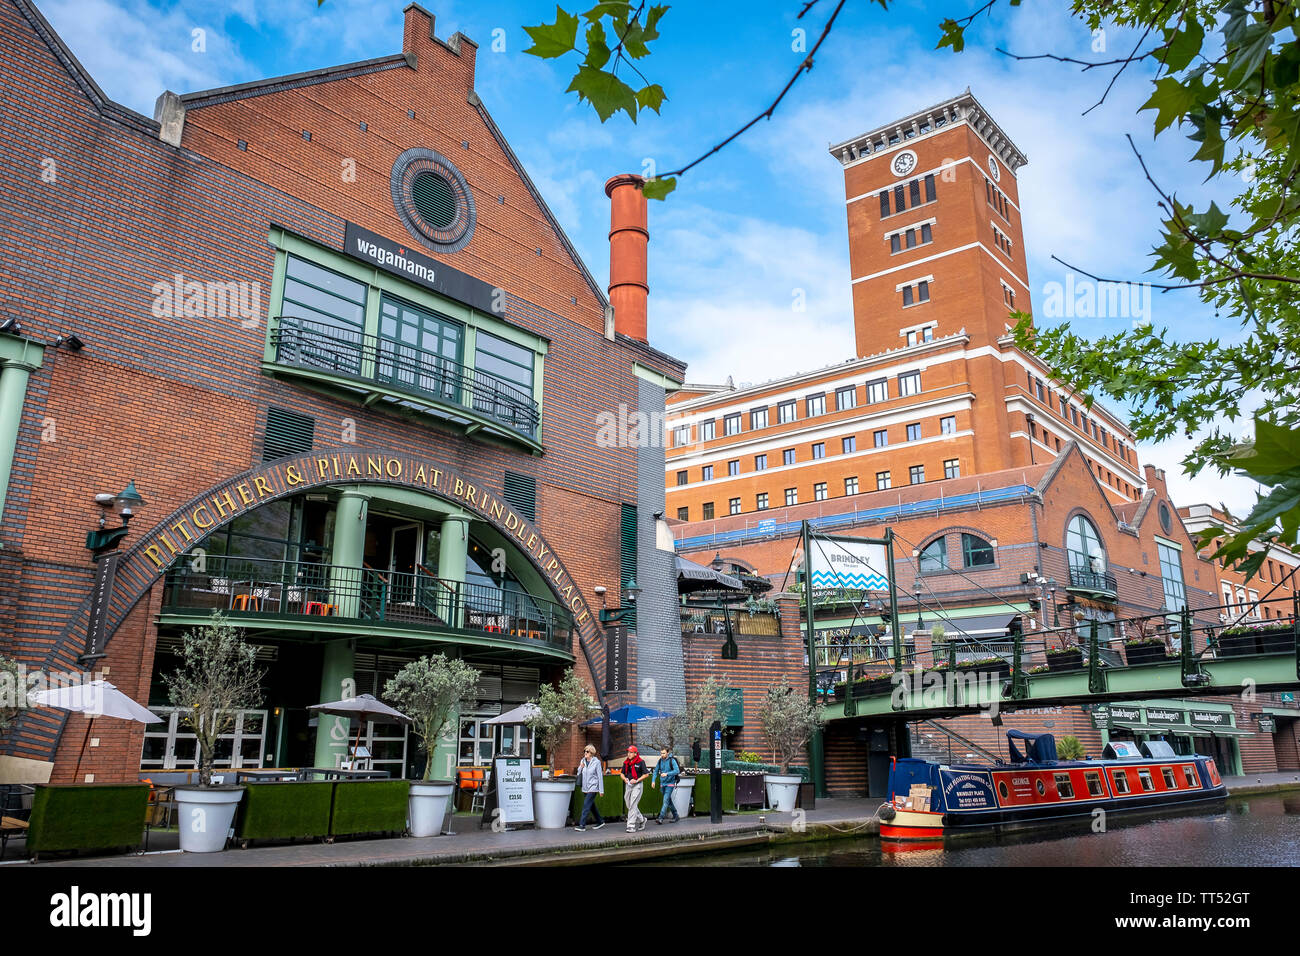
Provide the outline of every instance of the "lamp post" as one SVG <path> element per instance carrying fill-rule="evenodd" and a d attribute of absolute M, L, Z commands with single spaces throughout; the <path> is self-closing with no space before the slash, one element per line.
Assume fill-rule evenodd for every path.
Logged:
<path fill-rule="evenodd" d="M 86 546 L 92 553 L 95 566 L 90 615 L 87 628 L 85 650 L 80 659 L 84 664 L 89 665 L 105 656 L 102 648 L 107 638 L 107 608 L 112 595 L 116 568 L 120 553 L 116 548 L 128 533 L 130 519 L 147 504 L 131 480 L 126 488 L 117 495 L 104 493 L 95 495 L 95 503 L 102 509 L 97 528 L 87 533 Z M 118 528 L 106 528 L 109 511 L 115 512 L 122 520 Z"/>
<path fill-rule="evenodd" d="M 922 606 L 922 583 L 919 577 L 914 581 L 914 590 L 917 608 L 917 618 L 916 629 L 919 634 L 923 629 Z"/>
<path fill-rule="evenodd" d="M 1049 577 L 1046 582 L 1049 596 L 1053 612 L 1053 629 L 1059 627 L 1059 611 L 1055 601 L 1055 594 L 1057 590 L 1057 583 L 1054 579 Z"/>
<path fill-rule="evenodd" d="M 96 504 L 102 509 L 97 529 L 87 533 L 86 548 L 97 556 L 112 549 L 123 540 L 128 532 L 128 525 L 135 513 L 145 507 L 146 503 L 131 480 L 126 488 L 117 495 L 107 494 L 97 494 L 94 499 Z M 110 512 L 116 513 L 121 519 L 121 526 L 110 529 L 106 528 L 107 517 Z"/>

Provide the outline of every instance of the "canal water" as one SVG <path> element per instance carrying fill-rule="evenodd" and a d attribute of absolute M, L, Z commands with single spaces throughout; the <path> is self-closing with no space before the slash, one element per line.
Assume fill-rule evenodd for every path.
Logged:
<path fill-rule="evenodd" d="M 1300 866 L 1300 791 L 1228 798 L 1224 811 L 1195 815 L 1157 818 L 1111 825 L 1105 832 L 1092 833 L 1091 821 L 1082 821 L 1071 830 L 1022 834 L 1000 837 L 965 837 L 899 850 L 887 849 L 877 837 L 851 838 L 766 848 L 761 850 L 695 855 L 652 861 L 639 865 L 792 867 L 955 866 L 1224 866 L 1245 867 Z"/>

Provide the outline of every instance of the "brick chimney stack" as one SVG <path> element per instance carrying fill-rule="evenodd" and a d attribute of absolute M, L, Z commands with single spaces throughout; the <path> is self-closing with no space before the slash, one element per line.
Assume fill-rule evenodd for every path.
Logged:
<path fill-rule="evenodd" d="M 648 277 L 647 256 L 648 250 L 647 201 L 639 187 L 645 179 L 630 173 L 612 177 L 605 185 L 606 195 L 611 199 L 610 270 L 609 298 L 614 310 L 615 331 L 642 342 L 647 341 L 648 315 Z"/>

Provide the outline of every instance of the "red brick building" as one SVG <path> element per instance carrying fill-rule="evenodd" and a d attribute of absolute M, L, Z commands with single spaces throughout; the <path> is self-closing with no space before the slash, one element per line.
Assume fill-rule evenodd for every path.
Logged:
<path fill-rule="evenodd" d="M 671 556 L 655 550 L 654 511 L 662 511 L 663 448 L 597 444 L 597 421 L 623 407 L 660 413 L 684 366 L 646 343 L 645 254 L 619 266 L 617 309 L 592 278 L 473 88 L 477 44 L 461 34 L 438 38 L 432 13 L 410 3 L 400 52 L 387 57 L 182 96 L 165 92 L 152 119 L 110 102 L 28 0 L 0 0 L 0 119 L 11 135 L 0 165 L 0 649 L 40 680 L 96 672 L 169 718 L 162 727 L 97 721 L 31 708 L 0 741 L 0 781 L 133 780 L 139 769 L 193 766 L 194 741 L 179 729 L 159 677 L 174 666 L 179 635 L 221 608 L 255 642 L 265 675 L 263 704 L 245 714 L 222 759 L 243 766 L 312 764 L 344 757 L 345 735 L 331 718 L 313 727 L 305 706 L 352 693 L 376 692 L 405 661 L 436 650 L 463 657 L 483 672 L 478 704 L 436 756 L 438 773 L 485 760 L 494 747 L 529 749 L 518 726 L 503 737 L 484 723 L 574 665 L 594 695 L 616 707 L 629 700 L 638 674 L 660 674 L 680 641 L 646 634 L 665 612 L 647 606 L 626 655 L 628 673 L 606 688 L 606 639 L 598 613 L 633 576 L 649 594 L 673 592 Z M 94 604 L 87 532 L 119 523 L 95 503 L 132 483 L 145 500 L 117 551 L 115 579 Z M 402 773 L 422 763 L 405 739 L 375 724 L 365 731 L 380 764 Z M 615 227 L 646 214 L 634 176 L 611 179 Z M 661 681 L 668 701 L 685 693 L 681 669 Z"/>

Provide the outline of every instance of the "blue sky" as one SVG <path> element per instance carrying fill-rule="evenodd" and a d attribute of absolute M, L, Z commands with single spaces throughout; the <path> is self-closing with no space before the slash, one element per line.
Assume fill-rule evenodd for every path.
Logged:
<path fill-rule="evenodd" d="M 1131 133 L 1160 183 L 1184 200 L 1225 199 L 1223 184 L 1200 185 L 1207 171 L 1188 163 L 1193 148 L 1175 129 L 1152 141 L 1151 114 L 1136 111 L 1149 94 L 1148 74 L 1131 67 L 1102 106 L 1083 116 L 1104 90 L 1110 74 L 1041 61 L 1016 63 L 995 50 L 1106 59 L 1129 53 L 1137 37 L 1115 29 L 1105 33 L 1105 52 L 1093 52 L 1098 39 L 1058 1 L 999 7 L 968 30 L 966 51 L 934 50 L 944 16 L 964 17 L 980 3 L 894 3 L 887 12 L 866 0 L 850 0 L 810 74 L 801 79 L 775 116 L 682 179 L 674 196 L 651 207 L 651 343 L 690 362 L 691 380 L 754 382 L 843 361 L 854 352 L 842 171 L 827 146 L 970 88 L 1030 161 L 1018 174 L 1031 288 L 1041 311 L 1046 284 L 1065 280 L 1053 254 L 1100 275 L 1140 278 L 1158 231 L 1158 209 L 1123 136 Z M 604 125 L 566 90 L 569 61 L 544 62 L 522 53 L 530 42 L 521 27 L 554 19 L 554 3 L 426 0 L 441 38 L 459 30 L 480 43 L 476 85 L 484 101 L 599 281 L 607 277 L 608 206 L 601 185 L 614 172 L 672 169 L 694 158 L 766 106 L 804 56 L 792 50 L 792 29 L 803 26 L 810 47 L 833 3 L 823 0 L 802 24 L 794 19 L 801 2 L 683 2 L 672 5 L 643 70 L 669 92 L 661 118 L 648 113 L 635 126 L 621 113 Z M 44 14 L 109 96 L 147 115 L 164 88 L 181 93 L 391 54 L 401 49 L 403 0 L 255 0 L 37 0 Z M 1165 469 L 1179 501 L 1225 502 L 1238 514 L 1250 509 L 1255 485 L 1242 479 L 1184 479 L 1178 464 L 1190 440 L 1143 448 L 1143 459 Z M 1233 336 L 1236 325 L 1218 320 L 1190 292 L 1153 295 L 1151 320 L 1187 337 Z M 1127 319 L 1091 320 L 1090 332 L 1127 328 Z M 194 30 L 203 30 L 204 51 L 194 51 Z"/>

